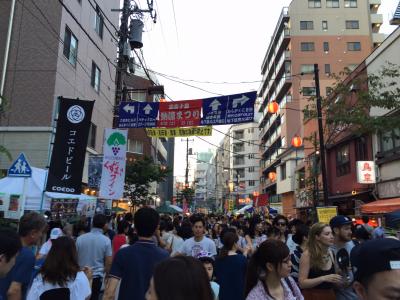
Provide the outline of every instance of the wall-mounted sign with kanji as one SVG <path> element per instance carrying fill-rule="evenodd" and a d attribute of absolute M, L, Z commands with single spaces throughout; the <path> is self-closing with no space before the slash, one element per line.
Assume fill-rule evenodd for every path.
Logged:
<path fill-rule="evenodd" d="M 59 97 L 59 111 L 56 131 L 54 143 L 48 175 L 46 187 L 46 191 L 53 192 L 57 192 L 75 194 L 81 194 L 82 176 L 89 131 L 94 101 L 86 101 L 74 99 L 70 99 Z"/>
<path fill-rule="evenodd" d="M 169 128 L 199 126 L 200 125 L 202 104 L 202 100 L 192 100 L 188 101 L 160 102 L 159 119 L 157 123 L 157 127 L 165 127 Z"/>
<path fill-rule="evenodd" d="M 376 180 L 375 165 L 374 161 L 357 161 L 357 182 L 361 184 L 372 184 L 376 183 Z"/>

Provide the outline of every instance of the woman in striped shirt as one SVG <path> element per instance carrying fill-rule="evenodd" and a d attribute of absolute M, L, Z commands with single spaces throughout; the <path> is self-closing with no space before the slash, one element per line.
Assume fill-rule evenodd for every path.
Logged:
<path fill-rule="evenodd" d="M 291 260 L 292 264 L 291 273 L 292 278 L 298 283 L 298 278 L 300 259 L 303 252 L 305 250 L 309 232 L 309 227 L 303 224 L 300 224 L 296 226 L 296 232 L 293 236 L 292 238 L 293 240 L 297 245 L 294 251 L 291 255 Z"/>

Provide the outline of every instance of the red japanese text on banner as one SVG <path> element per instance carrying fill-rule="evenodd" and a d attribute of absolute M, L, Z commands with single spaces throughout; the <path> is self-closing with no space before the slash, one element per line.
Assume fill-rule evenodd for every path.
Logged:
<path fill-rule="evenodd" d="M 157 123 L 157 127 L 166 127 L 170 128 L 175 127 L 185 127 L 196 126 L 200 125 L 201 118 L 202 100 L 191 100 L 189 101 L 161 102 L 159 108 L 159 119 Z"/>

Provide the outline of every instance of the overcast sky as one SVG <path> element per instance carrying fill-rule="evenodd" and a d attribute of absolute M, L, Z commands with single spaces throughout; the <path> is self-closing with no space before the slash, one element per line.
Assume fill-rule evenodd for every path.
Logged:
<path fill-rule="evenodd" d="M 198 87 L 206 91 L 187 86 L 158 76 L 160 83 L 164 85 L 166 94 L 175 101 L 206 98 L 218 94 L 231 94 L 245 92 L 258 89 L 260 82 L 235 84 L 215 84 L 194 82 L 189 80 L 216 82 L 228 82 L 235 83 L 240 82 L 257 81 L 261 79 L 260 70 L 262 61 L 265 54 L 282 8 L 290 3 L 290 0 L 250 0 L 244 1 L 228 0 L 154 0 L 154 5 L 158 15 L 157 23 L 153 24 L 149 18 L 145 23 L 145 31 L 143 35 L 143 52 L 148 68 L 167 75 L 182 78 L 185 83 Z M 185 166 L 186 142 L 182 142 L 180 138 L 175 138 L 175 166 L 174 175 L 182 178 L 185 173 Z M 400 0 L 383 0 L 379 12 L 385 17 L 381 32 L 390 33 L 396 28 L 389 25 L 388 21 Z M 197 152 L 216 148 L 193 136 L 190 146 Z M 213 136 L 206 138 L 209 142 L 218 145 L 224 135 L 214 130 Z M 216 126 L 217 129 L 226 132 L 228 126 Z M 147 6 L 144 0 L 137 1 L 143 9 Z M 194 160 L 191 165 L 192 170 L 194 166 Z"/>

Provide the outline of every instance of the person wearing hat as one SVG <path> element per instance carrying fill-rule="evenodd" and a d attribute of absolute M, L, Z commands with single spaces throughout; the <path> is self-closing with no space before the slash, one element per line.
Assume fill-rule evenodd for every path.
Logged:
<path fill-rule="evenodd" d="M 343 285 L 335 289 L 336 297 L 337 300 L 358 300 L 357 296 L 351 286 L 353 275 L 351 271 L 350 265 L 344 266 L 339 263 L 341 260 L 349 262 L 350 253 L 355 246 L 355 244 L 352 240 L 352 221 L 349 217 L 341 215 L 337 215 L 330 220 L 330 224 L 334 237 L 334 243 L 331 247 L 337 262 L 340 268 L 340 272 L 344 279 Z"/>
<path fill-rule="evenodd" d="M 214 281 L 213 282 L 214 272 L 214 259 L 211 255 L 211 254 L 205 251 L 201 251 L 201 252 L 197 254 L 196 258 L 200 260 L 202 263 L 207 273 L 210 283 L 214 298 L 215 299 L 217 300 L 219 297 L 219 291 L 220 287 L 219 284 Z"/>
<path fill-rule="evenodd" d="M 371 240 L 359 245 L 355 247 L 351 254 L 351 262 L 354 274 L 354 280 L 353 287 L 360 300 L 371 300 L 400 299 L 400 241 L 395 239 L 383 238 L 384 239 Z"/>
<path fill-rule="evenodd" d="M 48 253 L 50 250 L 52 245 L 52 241 L 55 240 L 64 235 L 62 229 L 55 227 L 57 228 L 53 228 L 50 233 L 50 237 L 41 247 L 37 256 L 37 260 L 38 260 L 45 257 Z"/>

